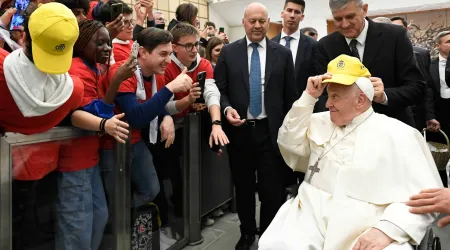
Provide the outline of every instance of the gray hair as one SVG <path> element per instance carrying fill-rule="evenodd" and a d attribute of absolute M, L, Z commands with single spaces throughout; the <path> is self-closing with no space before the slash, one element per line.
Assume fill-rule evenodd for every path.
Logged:
<path fill-rule="evenodd" d="M 337 10 L 341 10 L 345 8 L 350 2 L 355 2 L 359 7 L 363 7 L 364 3 L 364 1 L 362 0 L 329 0 L 329 6 L 332 12 L 336 11 Z"/>
<path fill-rule="evenodd" d="M 449 35 L 450 35 L 450 31 L 444 31 L 440 32 L 434 39 L 434 41 L 436 44 L 440 44 L 441 43 L 441 39 L 446 36 Z"/>
<path fill-rule="evenodd" d="M 389 18 L 385 17 L 377 17 L 373 19 L 373 21 L 379 23 L 383 23 L 392 24 L 392 22 Z"/>

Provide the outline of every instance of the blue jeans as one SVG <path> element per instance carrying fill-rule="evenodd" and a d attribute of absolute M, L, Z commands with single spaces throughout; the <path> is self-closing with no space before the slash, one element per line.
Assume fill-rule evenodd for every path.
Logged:
<path fill-rule="evenodd" d="M 100 170 L 98 164 L 94 167 L 74 172 L 59 172 L 57 178 L 58 193 L 56 203 L 56 249 L 61 250 L 98 250 L 103 236 L 104 229 L 108 218 L 108 212 L 104 190 L 100 174 Z"/>
<path fill-rule="evenodd" d="M 131 184 L 133 188 L 132 205 L 134 207 L 138 207 L 146 204 L 152 201 L 160 191 L 160 188 L 156 170 L 153 163 L 153 159 L 152 155 L 143 141 L 142 140 L 131 146 Z M 116 166 L 115 150 L 100 150 L 100 165 L 106 193 L 107 197 L 112 197 L 114 190 L 114 178 L 113 171 Z"/>

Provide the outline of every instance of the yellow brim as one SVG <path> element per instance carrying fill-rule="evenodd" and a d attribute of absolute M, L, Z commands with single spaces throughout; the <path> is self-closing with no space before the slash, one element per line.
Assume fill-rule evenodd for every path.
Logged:
<path fill-rule="evenodd" d="M 345 85 L 352 85 L 358 78 L 359 77 L 355 76 L 340 74 L 333 74 L 331 79 L 327 79 L 322 82 L 325 83 L 335 83 Z"/>
<path fill-rule="evenodd" d="M 56 55 L 50 54 L 46 52 L 41 49 L 32 41 L 32 49 L 33 59 L 34 63 L 39 70 L 46 73 L 51 74 L 63 74 L 69 71 L 72 62 L 73 48 L 68 49 L 66 53 L 62 55 Z"/>

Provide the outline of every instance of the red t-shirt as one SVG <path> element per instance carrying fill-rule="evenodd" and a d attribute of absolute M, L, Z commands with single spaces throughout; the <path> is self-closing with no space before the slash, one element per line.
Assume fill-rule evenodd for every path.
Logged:
<path fill-rule="evenodd" d="M 94 135 L 71 139 L 66 141 L 61 145 L 58 171 L 65 172 L 71 172 L 93 167 L 98 163 L 99 157 L 98 151 L 99 147 L 99 137 Z M 99 99 L 97 91 L 97 73 L 85 64 L 81 58 L 74 58 L 69 72 L 72 75 L 78 76 L 81 80 L 84 86 L 84 95 L 82 101 L 81 107 L 85 106 L 95 100 Z"/>
<path fill-rule="evenodd" d="M 203 58 L 201 58 L 199 65 L 192 71 L 191 72 L 187 72 L 187 74 L 193 81 L 195 84 L 197 77 L 198 73 L 201 72 L 205 71 L 206 73 L 206 79 L 214 79 L 213 70 L 211 65 L 209 61 Z M 172 82 L 181 72 L 181 70 L 178 65 L 174 62 L 173 61 L 166 67 L 165 74 L 165 82 L 168 83 Z M 182 93 L 176 93 L 174 96 L 174 100 L 179 100 L 187 96 L 189 92 L 184 92 Z M 186 115 L 189 111 L 189 107 L 180 113 L 175 115 L 176 116 L 182 117 Z"/>
<path fill-rule="evenodd" d="M 114 59 L 116 62 L 120 62 L 128 59 L 131 53 L 131 49 L 133 44 L 133 41 L 131 41 L 127 44 L 113 43 L 113 49 Z"/>
<path fill-rule="evenodd" d="M 3 63 L 8 52 L 0 48 L 0 126 L 6 132 L 14 132 L 28 135 L 46 132 L 57 125 L 71 112 L 77 109 L 81 104 L 84 88 L 80 79 L 74 76 L 72 77 L 74 88 L 71 97 L 60 107 L 46 115 L 33 117 L 24 117 L 13 98 L 6 83 L 3 68 Z M 14 146 L 12 150 L 14 179 L 21 180 L 37 180 L 42 178 L 47 174 L 57 168 L 60 143 L 58 140 L 52 142 L 48 142 L 19 146 Z"/>
<path fill-rule="evenodd" d="M 93 10 L 98 3 L 98 1 L 94 1 L 96 0 L 92 1 L 89 2 L 90 8 L 87 14 L 87 19 L 92 20 L 94 19 L 92 15 Z"/>
<path fill-rule="evenodd" d="M 114 75 L 120 67 L 122 65 L 126 62 L 124 61 L 118 62 L 110 67 L 108 76 L 103 76 L 100 82 L 100 88 L 102 93 L 106 93 L 107 88 L 109 87 L 109 83 L 111 82 Z M 121 93 L 131 93 L 135 94 L 137 89 L 137 79 L 135 75 L 126 80 L 122 82 L 118 90 L 118 95 Z M 113 149 L 115 144 L 115 139 L 108 135 L 102 137 L 100 144 L 102 149 Z M 139 104 L 144 102 L 152 97 L 152 82 L 150 81 L 148 82 L 144 80 L 144 84 L 146 96 L 146 100 L 139 100 Z M 141 140 L 141 134 L 140 129 L 134 129 L 131 131 L 130 140 L 131 144 L 135 144 Z M 157 90 L 159 90 L 165 86 L 164 75 L 156 75 L 156 80 Z M 115 110 L 115 114 L 120 114 L 121 112 L 116 105 Z"/>

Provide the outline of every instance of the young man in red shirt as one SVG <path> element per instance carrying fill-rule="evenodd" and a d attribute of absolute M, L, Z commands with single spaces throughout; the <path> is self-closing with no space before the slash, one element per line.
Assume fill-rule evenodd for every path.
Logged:
<path fill-rule="evenodd" d="M 138 60 L 138 68 L 133 76 L 122 79 L 117 79 L 117 75 L 123 62 L 118 62 L 111 67 L 107 76 L 102 78 L 99 88 L 101 93 L 117 81 L 121 82 L 115 101 L 116 113 L 125 112 L 125 118 L 132 128 L 131 133 L 131 181 L 134 188 L 132 199 L 132 207 L 138 207 L 145 206 L 155 198 L 159 191 L 160 187 L 153 163 L 152 155 L 141 138 L 141 128 L 150 127 L 149 140 L 155 144 L 158 127 L 167 128 L 173 123 L 172 119 L 165 110 L 166 105 L 175 93 L 189 91 L 192 86 L 192 81 L 186 74 L 181 74 L 176 78 L 165 84 L 163 73 L 170 62 L 170 54 L 172 53 L 171 34 L 167 31 L 154 28 L 146 28 L 138 34 L 137 41 L 140 45 Z M 115 163 L 115 157 L 113 145 L 111 138 L 106 137 L 101 139 L 100 164 L 103 174 L 106 196 L 112 195 L 115 185 L 112 173 Z M 173 132 L 164 130 L 164 139 L 171 141 Z M 162 124 L 158 126 L 159 120 Z"/>

